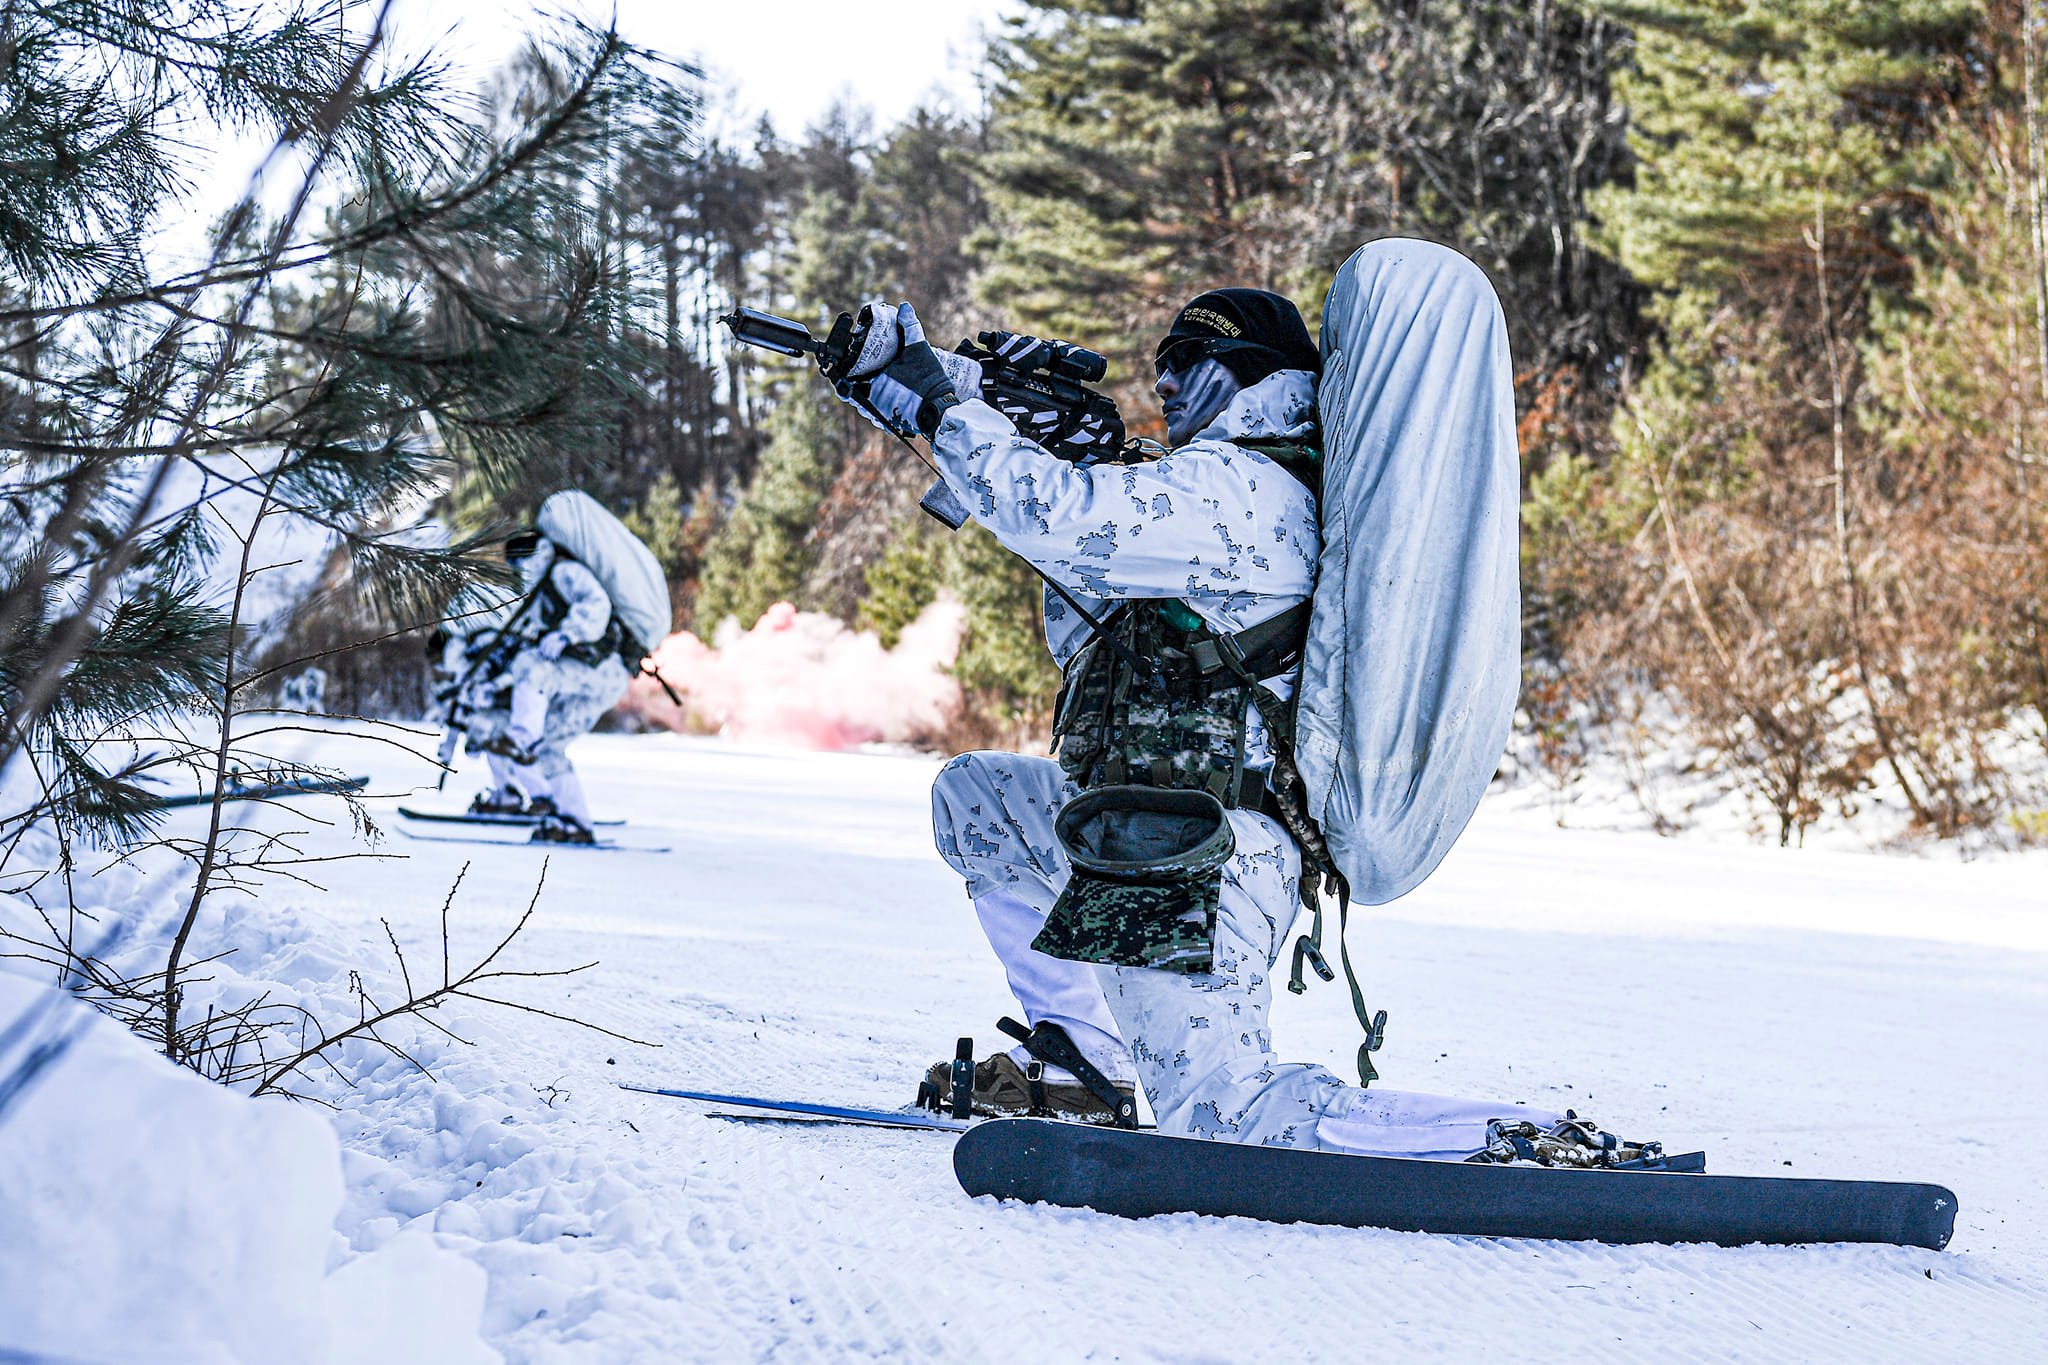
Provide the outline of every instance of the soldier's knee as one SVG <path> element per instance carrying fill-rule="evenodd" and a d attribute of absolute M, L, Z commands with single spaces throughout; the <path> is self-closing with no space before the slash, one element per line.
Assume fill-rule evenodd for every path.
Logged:
<path fill-rule="evenodd" d="M 944 764 L 934 779 L 933 790 L 935 799 L 943 797 L 947 793 L 970 788 L 985 787 L 988 783 L 989 764 L 997 755 L 992 751 L 970 751 L 956 756 Z"/>

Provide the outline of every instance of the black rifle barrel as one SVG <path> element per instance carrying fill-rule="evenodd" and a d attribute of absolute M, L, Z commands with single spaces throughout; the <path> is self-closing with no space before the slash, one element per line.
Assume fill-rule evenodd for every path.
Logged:
<path fill-rule="evenodd" d="M 803 324 L 756 310 L 735 305 L 733 311 L 720 319 L 737 341 L 758 346 L 791 356 L 815 355 L 822 352 L 824 344 L 813 337 Z"/>

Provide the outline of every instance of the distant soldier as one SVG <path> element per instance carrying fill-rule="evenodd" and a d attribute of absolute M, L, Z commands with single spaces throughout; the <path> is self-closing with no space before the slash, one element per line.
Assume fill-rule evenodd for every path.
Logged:
<path fill-rule="evenodd" d="M 450 642 L 450 650 L 461 650 L 468 679 L 458 698 L 457 724 L 466 732 L 470 749 L 486 754 L 495 784 L 472 801 L 471 812 L 481 814 L 522 814 L 538 818 L 535 841 L 586 844 L 594 842 L 592 819 L 582 785 L 566 753 L 567 744 L 589 731 L 626 691 L 631 674 L 621 655 L 623 632 L 604 587 L 590 570 L 537 529 L 519 533 L 506 542 L 505 557 L 517 569 L 525 595 L 504 625 Z"/>

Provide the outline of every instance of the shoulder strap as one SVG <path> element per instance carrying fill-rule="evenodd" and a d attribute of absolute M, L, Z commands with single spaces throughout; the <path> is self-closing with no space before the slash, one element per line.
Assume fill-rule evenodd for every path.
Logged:
<path fill-rule="evenodd" d="M 1333 868 L 1325 873 L 1325 879 L 1334 884 L 1339 906 L 1339 940 L 1340 956 L 1355 1015 L 1366 1035 L 1356 1055 L 1360 1088 L 1366 1088 L 1379 1077 L 1370 1055 L 1381 1047 L 1388 1015 L 1385 1010 L 1370 1012 L 1348 953 L 1347 930 L 1350 899 L 1348 885 Z M 1326 982 L 1336 979 L 1321 951 L 1323 924 L 1323 902 L 1305 869 L 1302 885 L 1305 899 L 1310 899 L 1313 918 L 1310 932 L 1297 938 L 1288 990 L 1299 995 L 1307 990 L 1302 972 L 1305 961 Z"/>
<path fill-rule="evenodd" d="M 1333 890 L 1338 897 L 1340 955 L 1355 1014 L 1365 1036 L 1356 1056 L 1361 1088 L 1378 1078 L 1370 1056 L 1382 1046 L 1387 1017 L 1386 1011 L 1370 1012 L 1348 952 L 1349 887 L 1330 857 L 1320 831 L 1306 811 L 1306 799 L 1293 755 L 1293 711 L 1266 687 L 1253 688 L 1266 721 L 1275 759 L 1266 811 L 1296 837 L 1302 860 L 1300 883 L 1302 899 L 1313 915 L 1311 931 L 1296 938 L 1288 990 L 1297 995 L 1305 992 L 1304 966 L 1311 967 L 1323 981 L 1334 981 L 1335 974 L 1322 953 L 1323 923 L 1322 890 Z"/>
<path fill-rule="evenodd" d="M 1322 476 L 1322 453 L 1319 432 L 1315 441 L 1279 439 L 1237 438 L 1232 443 L 1265 456 L 1302 484 L 1313 494 L 1320 496 Z"/>
<path fill-rule="evenodd" d="M 1199 672 L 1205 676 L 1227 670 L 1248 684 L 1286 671 L 1299 660 L 1306 640 L 1314 599 L 1309 598 L 1262 622 L 1236 633 L 1219 633 L 1204 627 L 1187 649 Z"/>

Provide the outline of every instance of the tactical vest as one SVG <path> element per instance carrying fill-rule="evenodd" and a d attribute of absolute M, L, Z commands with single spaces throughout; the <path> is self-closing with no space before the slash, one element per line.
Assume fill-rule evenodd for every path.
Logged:
<path fill-rule="evenodd" d="M 1211 630 L 1184 601 L 1146 599 L 1120 604 L 1101 620 L 1102 629 L 1069 660 L 1055 713 L 1052 748 L 1067 774 L 1083 789 L 1125 784 L 1208 792 L 1226 807 L 1272 808 L 1264 773 L 1246 773 L 1245 737 L 1250 705 L 1257 704 L 1269 730 L 1277 765 L 1291 756 L 1291 709 L 1260 681 L 1286 675 L 1299 666 L 1312 606 L 1309 600 L 1235 635 Z M 1235 443 L 1265 455 L 1315 493 L 1320 453 L 1301 442 L 1246 440 Z"/>
<path fill-rule="evenodd" d="M 1277 820 L 1296 839 L 1301 855 L 1300 894 L 1314 915 L 1312 930 L 1296 939 L 1288 989 L 1301 994 L 1306 967 L 1328 982 L 1336 975 L 1322 955 L 1324 888 L 1335 892 L 1339 905 L 1339 942 L 1353 1007 L 1367 1036 L 1356 1057 L 1361 1086 L 1378 1078 L 1369 1056 L 1381 1043 L 1387 1015 L 1367 1009 L 1341 928 L 1348 917 L 1348 889 L 1308 808 L 1305 787 L 1294 762 L 1294 709 L 1262 682 L 1298 669 L 1306 641 L 1313 599 L 1234 635 L 1212 631 L 1183 601 L 1147 599 L 1118 605 L 1069 661 L 1055 714 L 1053 749 L 1065 772 L 1085 791 L 1124 784 L 1208 792 L 1227 808 L 1253 808 Z M 1034 945 L 1058 957 L 1122 964 L 1206 971 L 1206 960 L 1188 952 L 1190 926 L 1158 915 L 1148 924 L 1077 922 L 1071 880 Z M 1313 447 L 1295 442 L 1246 440 L 1235 444 L 1264 453 L 1311 490 L 1319 493 L 1320 456 Z M 1270 772 L 1246 772 L 1246 727 L 1250 705 L 1258 705 L 1274 756 Z M 1213 933 L 1214 900 L 1202 907 L 1203 930 Z"/>
<path fill-rule="evenodd" d="M 596 640 L 585 643 L 572 643 L 563 650 L 561 657 L 589 667 L 598 667 L 611 655 L 617 654 L 624 658 L 628 646 L 627 633 L 614 611 L 608 617 L 604 630 Z M 570 606 L 567 599 L 553 583 L 551 571 L 542 577 L 536 591 L 536 607 L 539 614 L 543 634 L 558 627 L 567 616 Z M 563 552 L 558 551 L 558 562 L 576 562 Z M 637 657 L 628 661 L 629 667 L 637 663 Z"/>
<path fill-rule="evenodd" d="M 1310 608 L 1306 601 L 1242 633 L 1213 632 L 1185 603 L 1175 600 L 1144 600 L 1119 605 L 1101 621 L 1107 637 L 1093 638 L 1070 659 L 1055 716 L 1052 747 L 1067 774 L 1084 790 L 1127 784 L 1179 790 L 1205 790 L 1227 808 L 1262 805 L 1265 776 L 1246 769 L 1246 734 L 1250 707 L 1257 702 L 1269 723 L 1287 708 L 1259 680 L 1283 675 L 1299 665 Z"/>

